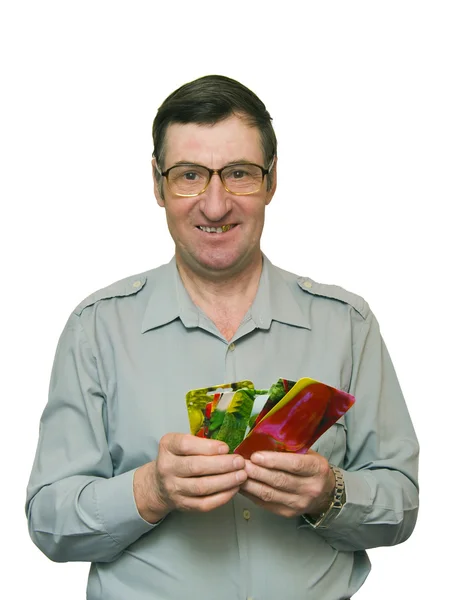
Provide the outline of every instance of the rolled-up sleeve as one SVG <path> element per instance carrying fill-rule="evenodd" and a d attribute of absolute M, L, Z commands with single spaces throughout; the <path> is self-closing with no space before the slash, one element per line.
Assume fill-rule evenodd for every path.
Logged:
<path fill-rule="evenodd" d="M 354 314 L 352 348 L 353 362 L 350 392 L 356 399 L 356 403 L 346 416 L 347 447 L 343 466 L 346 488 L 346 503 L 338 516 L 328 528 L 316 531 L 338 550 L 350 551 L 397 544 L 406 540 L 413 531 L 416 521 L 419 503 L 418 486 L 418 443 L 395 371 L 374 315 L 370 312 L 365 320 Z"/>
<path fill-rule="evenodd" d="M 30 534 L 35 544 L 51 559 L 57 561 L 85 561 L 108 562 L 114 560 L 128 546 L 154 527 L 138 514 L 133 494 L 133 470 L 113 477 L 113 466 L 108 447 L 107 434 L 106 401 L 99 380 L 96 361 L 78 315 L 73 313 L 60 338 L 53 367 L 48 402 L 41 419 L 38 446 L 28 487 L 26 507 Z"/>

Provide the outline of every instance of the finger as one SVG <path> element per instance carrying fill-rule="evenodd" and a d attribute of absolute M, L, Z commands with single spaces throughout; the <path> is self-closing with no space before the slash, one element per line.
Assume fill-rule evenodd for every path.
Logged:
<path fill-rule="evenodd" d="M 261 482 L 250 479 L 247 479 L 245 483 L 242 484 L 241 489 L 242 492 L 253 497 L 255 502 L 265 508 L 279 506 L 284 506 L 290 512 L 300 514 L 306 503 L 302 496 L 301 496 L 278 490 Z"/>
<path fill-rule="evenodd" d="M 179 477 L 199 477 L 203 476 L 227 473 L 244 469 L 245 463 L 244 458 L 238 455 L 229 454 L 223 455 L 206 456 L 202 455 L 190 456 L 178 456 L 174 461 L 174 473 Z"/>
<path fill-rule="evenodd" d="M 245 466 L 246 473 L 250 479 L 269 485 L 271 487 L 287 492 L 297 494 L 301 493 L 306 482 L 304 478 L 297 475 L 293 475 L 287 472 L 276 469 L 268 469 L 249 462 Z"/>
<path fill-rule="evenodd" d="M 241 488 L 239 493 L 250 500 L 255 504 L 271 512 L 280 516 L 292 518 L 292 517 L 299 516 L 300 512 L 284 505 L 283 504 L 269 503 L 264 502 L 258 498 L 246 492 Z"/>
<path fill-rule="evenodd" d="M 175 455 L 181 456 L 196 455 L 211 455 L 226 454 L 230 451 L 228 445 L 221 441 L 210 439 L 200 438 L 190 434 L 172 433 L 164 435 L 160 441 L 160 447 L 165 450 Z"/>
<path fill-rule="evenodd" d="M 251 462 L 257 465 L 263 466 L 269 469 L 276 469 L 300 476 L 309 477 L 327 473 L 328 468 L 328 463 L 326 459 L 317 453 L 302 454 L 279 452 L 258 452 L 251 455 Z"/>
<path fill-rule="evenodd" d="M 247 473 L 243 470 L 230 473 L 203 477 L 177 478 L 174 485 L 178 495 L 183 496 L 198 497 L 202 497 L 220 493 L 229 490 L 233 489 L 242 484 L 247 480 Z"/>
<path fill-rule="evenodd" d="M 240 489 L 238 486 L 229 490 L 210 495 L 203 497 L 184 497 L 177 509 L 184 511 L 208 512 L 217 508 L 227 503 L 238 493 Z"/>

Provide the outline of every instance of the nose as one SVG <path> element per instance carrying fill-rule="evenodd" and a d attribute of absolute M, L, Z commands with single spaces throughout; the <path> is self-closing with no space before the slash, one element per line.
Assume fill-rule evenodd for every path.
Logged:
<path fill-rule="evenodd" d="M 220 177 L 217 173 L 214 173 L 205 192 L 201 195 L 199 205 L 200 209 L 208 220 L 211 222 L 219 222 L 229 213 L 232 208 L 230 194 L 225 190 Z"/>

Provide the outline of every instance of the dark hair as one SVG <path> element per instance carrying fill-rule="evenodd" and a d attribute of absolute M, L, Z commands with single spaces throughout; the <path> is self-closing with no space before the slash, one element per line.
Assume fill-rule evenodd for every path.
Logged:
<path fill-rule="evenodd" d="M 272 118 L 261 100 L 249 89 L 237 81 L 227 77 L 218 75 L 208 75 L 185 84 L 169 95 L 161 105 L 154 120 L 152 133 L 154 145 L 153 155 L 160 168 L 164 170 L 165 146 L 165 137 L 167 129 L 170 124 L 177 123 L 183 124 L 192 123 L 213 125 L 233 115 L 242 116 L 250 126 L 259 128 L 265 165 L 267 167 L 277 151 L 277 142 L 274 130 L 271 123 Z M 268 176 L 268 190 L 272 185 L 271 172 Z M 160 185 L 160 193 L 162 188 L 158 171 L 155 171 Z"/>

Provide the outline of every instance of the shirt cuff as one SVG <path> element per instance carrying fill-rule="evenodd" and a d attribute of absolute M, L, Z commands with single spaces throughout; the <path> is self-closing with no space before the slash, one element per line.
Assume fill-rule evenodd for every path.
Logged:
<path fill-rule="evenodd" d="M 86 490 L 90 492 L 84 500 L 94 505 L 95 512 L 106 533 L 123 549 L 157 526 L 160 522 L 152 524 L 143 519 L 137 509 L 133 492 L 133 481 L 135 469 L 114 477 L 106 479 L 97 479 Z"/>
<path fill-rule="evenodd" d="M 349 472 L 342 470 L 345 483 L 346 497 L 346 501 L 341 510 L 335 519 L 331 520 L 326 528 L 318 529 L 314 529 L 320 533 L 324 533 L 330 531 L 342 535 L 348 530 L 353 530 L 357 526 L 365 521 L 365 517 L 371 509 L 373 501 L 373 495 L 370 486 L 366 480 L 364 472 Z M 298 527 L 303 527 L 314 528 L 305 518 L 300 518 Z"/>

